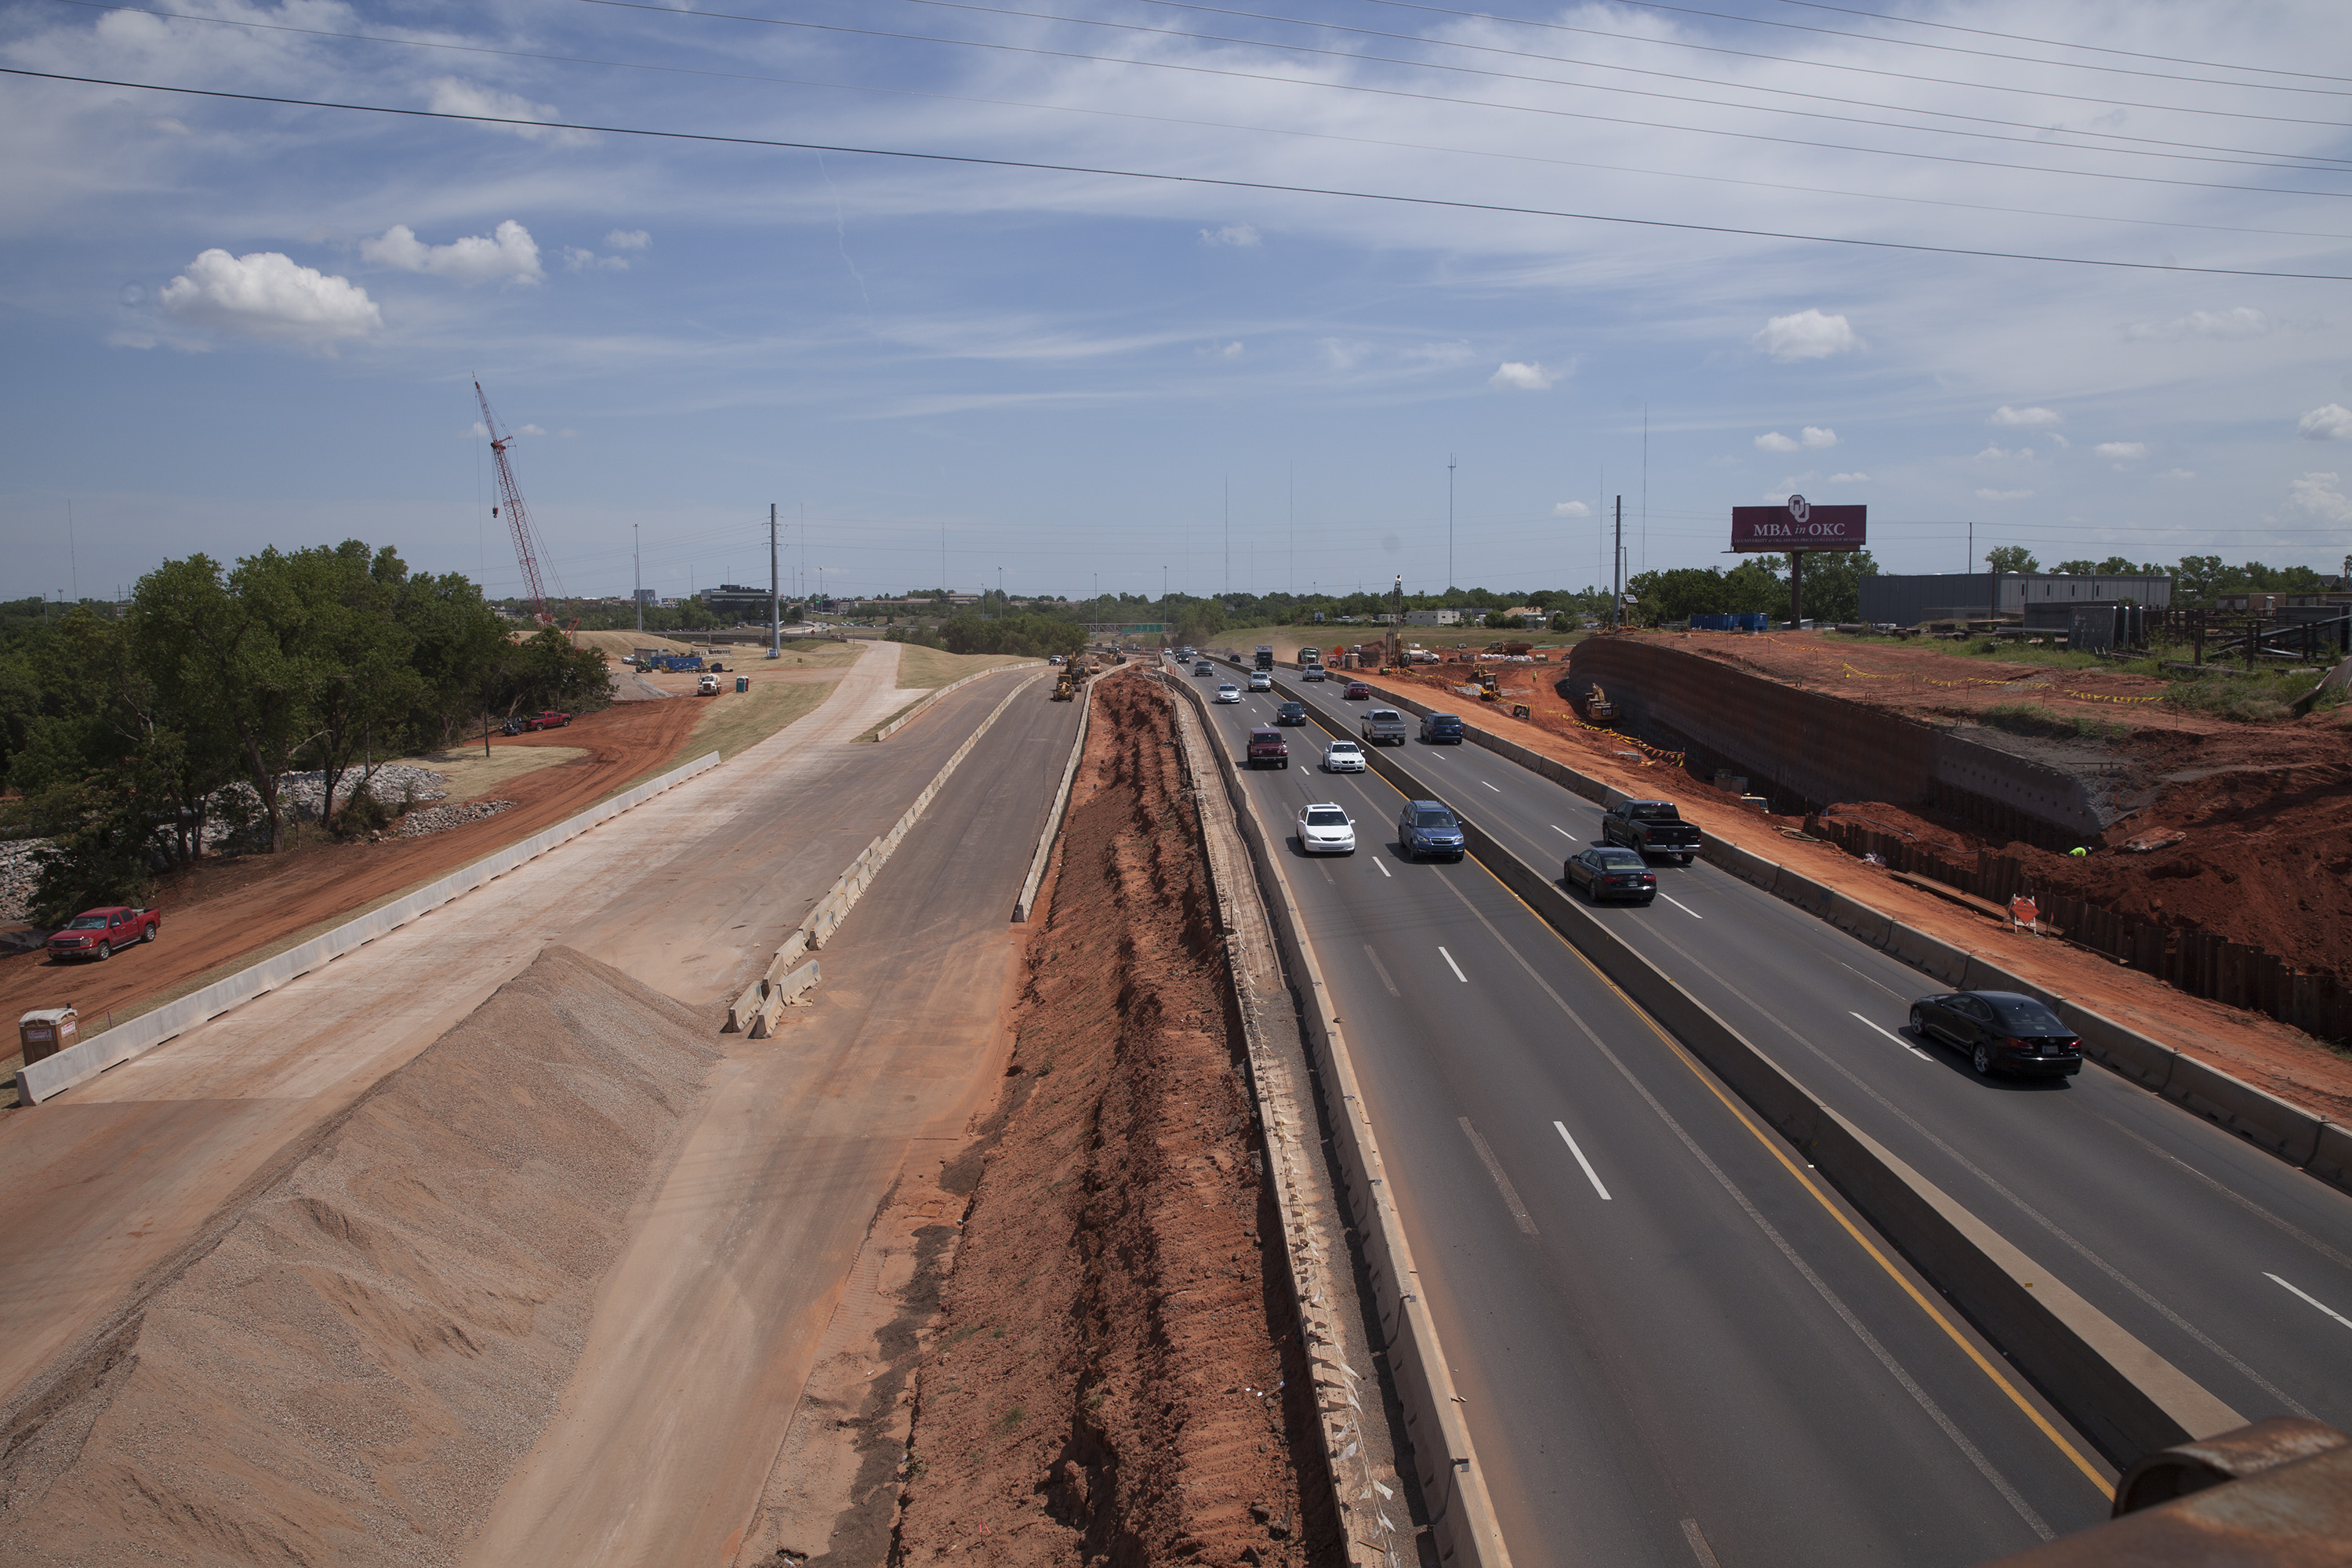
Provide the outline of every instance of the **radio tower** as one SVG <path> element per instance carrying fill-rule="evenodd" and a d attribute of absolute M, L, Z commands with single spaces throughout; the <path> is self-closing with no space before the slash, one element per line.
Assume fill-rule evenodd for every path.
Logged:
<path fill-rule="evenodd" d="M 542 626 L 554 626 L 542 583 L 540 562 L 542 548 L 528 513 L 506 451 L 514 437 L 501 433 L 478 378 L 474 383 L 493 458 L 500 500 L 492 509 L 495 517 L 503 506 L 524 580 L 526 595 L 533 606 L 533 619 Z"/>

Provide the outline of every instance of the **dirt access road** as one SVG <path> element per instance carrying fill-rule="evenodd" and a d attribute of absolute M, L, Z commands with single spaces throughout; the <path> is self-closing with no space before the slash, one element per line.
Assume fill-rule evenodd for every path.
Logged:
<path fill-rule="evenodd" d="M 887 747 L 852 739 L 906 700 L 895 684 L 895 646 L 869 649 L 817 712 L 735 759 L 406 927 L 48 1103 L 0 1121 L 0 1176 L 19 1216 L 0 1236 L 0 1407 L 3 1426 L 135 1316 L 145 1291 L 207 1245 L 217 1215 L 300 1152 L 343 1107 L 466 1016 L 551 942 L 571 945 L 690 1005 L 717 1011 L 872 836 L 887 827 L 1008 688 L 990 680 L 956 694 Z"/>

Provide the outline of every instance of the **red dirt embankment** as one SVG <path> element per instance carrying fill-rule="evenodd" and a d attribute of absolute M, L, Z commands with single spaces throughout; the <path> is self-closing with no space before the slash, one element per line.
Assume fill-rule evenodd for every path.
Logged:
<path fill-rule="evenodd" d="M 1033 942 L 1011 1075 L 919 1378 L 895 1563 L 923 1563 L 961 1552 L 997 1564 L 1302 1563 L 1334 1560 L 1339 1551 L 1328 1500 L 1291 1459 L 1318 1441 L 1278 1248 L 1258 1159 L 1230 984 L 1192 802 L 1182 795 L 1167 696 L 1137 681 L 1102 683 L 1044 927 Z"/>
<path fill-rule="evenodd" d="M 570 949 L 551 948 L 462 1023 L 366 1096 L 278 1178 L 219 1218 L 218 1240 L 160 1282 L 124 1329 L 0 1438 L 0 1563 L 114 1565 L 131 1561 L 243 1567 L 256 1563 L 407 1565 L 452 1562 L 556 1406 L 579 1356 L 601 1279 L 622 1248 L 633 1206 L 655 1187 L 719 1056 L 691 1010 Z"/>
<path fill-rule="evenodd" d="M 559 731 L 493 740 L 493 746 L 587 748 L 589 754 L 502 782 L 492 793 L 517 804 L 498 816 L 422 837 L 371 844 L 311 841 L 289 853 L 205 859 L 194 870 L 162 879 L 153 898 L 165 915 L 157 941 L 123 951 L 104 963 L 58 966 L 38 952 L 0 958 L 0 1016 L 70 1003 L 79 1008 L 86 1036 L 101 1025 L 109 1010 L 165 1000 L 236 962 L 422 884 L 563 820 L 677 756 L 704 710 L 692 701 L 625 702 L 584 717 Z"/>

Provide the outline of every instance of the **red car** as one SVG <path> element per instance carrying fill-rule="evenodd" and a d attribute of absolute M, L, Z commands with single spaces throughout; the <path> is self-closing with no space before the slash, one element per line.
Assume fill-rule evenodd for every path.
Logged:
<path fill-rule="evenodd" d="M 160 929 L 160 910 L 113 905 L 82 912 L 51 936 L 45 946 L 53 963 L 93 958 L 105 961 L 117 949 L 137 942 L 152 942 Z"/>
<path fill-rule="evenodd" d="M 1266 763 L 1286 770 L 1288 763 L 1288 747 L 1279 730 L 1260 729 L 1252 731 L 1248 739 L 1246 754 L 1248 764 L 1253 767 Z"/>
<path fill-rule="evenodd" d="M 572 713 L 551 709 L 542 710 L 539 714 L 526 721 L 526 730 L 541 731 L 568 726 L 573 717 Z"/>
<path fill-rule="evenodd" d="M 1349 682 L 1342 694 L 1345 700 L 1368 700 L 1372 695 L 1369 683 L 1359 680 Z"/>

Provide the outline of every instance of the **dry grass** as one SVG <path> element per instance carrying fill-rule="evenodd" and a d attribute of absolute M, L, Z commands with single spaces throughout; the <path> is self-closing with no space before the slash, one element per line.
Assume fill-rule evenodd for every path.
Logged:
<path fill-rule="evenodd" d="M 835 690 L 837 681 L 754 681 L 748 692 L 734 692 L 729 677 L 722 677 L 722 693 L 719 697 L 675 699 L 702 702 L 706 710 L 680 754 L 681 762 L 714 750 L 729 759 L 764 740 L 820 705 Z"/>
<path fill-rule="evenodd" d="M 478 798 L 516 778 L 545 767 L 590 754 L 584 747 L 499 745 L 493 742 L 487 758 L 480 745 L 464 746 L 399 760 L 404 763 L 441 773 L 448 781 L 448 801 L 458 802 Z"/>
<path fill-rule="evenodd" d="M 958 655 L 914 644 L 902 645 L 897 685 L 902 689 L 932 690 L 980 671 L 1012 665 L 1036 665 L 1039 661 L 1033 657 L 1007 655 Z"/>

